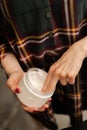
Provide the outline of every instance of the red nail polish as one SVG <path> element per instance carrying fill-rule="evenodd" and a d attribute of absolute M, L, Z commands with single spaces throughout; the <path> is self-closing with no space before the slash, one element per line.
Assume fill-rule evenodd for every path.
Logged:
<path fill-rule="evenodd" d="M 20 93 L 20 88 L 16 88 L 15 91 L 16 93 Z"/>
<path fill-rule="evenodd" d="M 39 112 L 36 110 L 32 111 L 35 112 Z"/>

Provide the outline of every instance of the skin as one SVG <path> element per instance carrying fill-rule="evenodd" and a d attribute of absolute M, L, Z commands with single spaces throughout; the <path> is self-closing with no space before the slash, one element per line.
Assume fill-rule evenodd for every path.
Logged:
<path fill-rule="evenodd" d="M 67 85 L 67 83 L 72 84 L 75 82 L 75 79 L 77 75 L 81 68 L 83 61 L 87 56 L 87 37 L 84 37 L 84 38 L 76 42 L 71 46 L 70 47 L 61 57 L 60 59 L 51 66 L 49 71 L 45 82 L 42 90 L 44 92 L 50 92 L 55 89 L 55 87 L 58 81 L 61 81 L 59 82 L 63 85 Z"/>
<path fill-rule="evenodd" d="M 77 75 L 81 68 L 83 61 L 87 56 L 87 37 L 84 37 L 84 38 L 75 43 L 62 55 L 60 59 L 51 66 L 49 71 L 45 82 L 43 87 L 42 91 L 46 93 L 46 92 L 50 92 L 55 89 L 55 86 L 59 80 L 62 85 L 66 85 L 67 83 L 72 84 L 75 82 L 75 79 Z M 7 81 L 7 85 L 10 90 L 14 93 L 15 93 L 16 88 L 19 88 L 18 84 L 20 80 L 24 75 L 25 74 L 21 67 L 20 66 L 17 60 L 13 54 L 7 54 L 1 61 L 1 63 L 2 65 L 9 77 Z M 51 100 L 50 98 L 47 103 L 45 105 L 40 108 L 31 108 L 26 106 L 21 103 L 20 103 L 22 107 L 25 111 L 30 112 L 43 111 L 48 108 Z M 10 62 L 10 67 L 9 65 Z"/>
<path fill-rule="evenodd" d="M 13 54 L 10 53 L 4 57 L 1 61 L 2 65 L 6 72 L 9 78 L 8 78 L 7 82 L 7 86 L 13 93 L 17 93 L 16 92 L 15 90 L 18 88 L 20 88 L 20 86 L 18 86 L 19 81 L 22 79 L 25 73 L 20 66 L 17 60 Z M 37 112 L 41 111 L 39 112 L 46 110 L 49 106 L 51 99 L 49 99 L 45 105 L 44 105 L 40 108 L 28 107 L 21 103 L 20 103 L 22 107 L 25 111 L 33 113 L 31 112 Z M 21 90 L 20 91 L 21 93 Z"/>

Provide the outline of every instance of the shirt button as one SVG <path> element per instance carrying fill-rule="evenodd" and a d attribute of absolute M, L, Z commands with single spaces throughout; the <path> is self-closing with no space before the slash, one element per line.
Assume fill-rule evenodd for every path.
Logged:
<path fill-rule="evenodd" d="M 49 34 L 49 38 L 53 38 L 53 33 L 51 31 Z"/>
<path fill-rule="evenodd" d="M 51 15 L 49 11 L 47 12 L 46 13 L 46 17 L 49 18 L 51 17 Z"/>

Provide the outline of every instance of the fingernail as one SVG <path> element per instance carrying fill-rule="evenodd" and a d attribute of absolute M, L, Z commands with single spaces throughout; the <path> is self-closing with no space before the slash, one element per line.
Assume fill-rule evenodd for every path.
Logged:
<path fill-rule="evenodd" d="M 38 109 L 35 109 L 32 111 L 37 112 L 38 112 Z"/>
<path fill-rule="evenodd" d="M 35 112 L 39 112 L 36 110 L 32 111 Z"/>
<path fill-rule="evenodd" d="M 51 100 L 53 99 L 49 99 L 49 102 L 53 101 Z"/>
<path fill-rule="evenodd" d="M 45 109 L 49 108 L 49 105 L 47 105 L 46 104 Z"/>
<path fill-rule="evenodd" d="M 16 88 L 15 91 L 16 93 L 20 93 L 20 88 Z"/>

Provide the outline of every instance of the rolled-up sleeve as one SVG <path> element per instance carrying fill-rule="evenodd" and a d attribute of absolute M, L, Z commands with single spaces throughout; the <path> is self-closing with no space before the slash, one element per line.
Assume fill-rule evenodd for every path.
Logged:
<path fill-rule="evenodd" d="M 8 53 L 11 53 L 11 48 L 10 48 L 8 43 L 4 37 L 2 36 L 0 36 L 0 61 L 1 63 L 1 59 L 5 57 Z"/>
<path fill-rule="evenodd" d="M 7 54 L 12 52 L 11 47 L 9 43 L 10 40 L 8 39 L 12 39 L 11 35 L 12 37 L 12 32 L 10 28 L 9 22 L 8 21 L 3 13 L 2 9 L 1 11 L 1 5 L 0 8 L 0 61 L 1 63 L 1 59 L 5 57 Z"/>
<path fill-rule="evenodd" d="M 1 60 L 4 56 L 5 56 L 7 51 L 6 52 L 7 48 L 6 50 L 7 47 L 6 47 L 4 39 L 0 36 L 0 62 Z"/>

